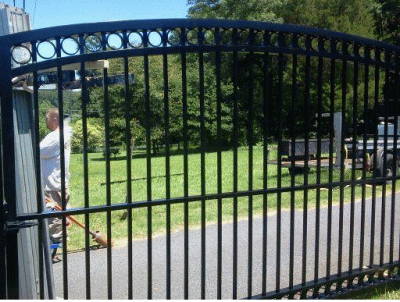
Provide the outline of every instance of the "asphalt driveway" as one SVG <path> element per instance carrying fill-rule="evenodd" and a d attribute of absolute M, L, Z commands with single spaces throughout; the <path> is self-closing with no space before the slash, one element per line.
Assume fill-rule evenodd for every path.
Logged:
<path fill-rule="evenodd" d="M 359 268 L 360 253 L 364 252 L 364 265 L 369 265 L 372 220 L 371 215 L 372 203 L 370 198 L 365 204 L 365 220 L 364 249 L 360 252 L 361 224 L 361 201 L 355 202 L 353 268 Z M 192 229 L 189 234 L 189 299 L 201 299 L 201 229 Z M 184 234 L 182 230 L 172 234 L 172 253 L 171 266 L 172 270 L 171 291 L 171 299 L 184 299 Z M 152 274 L 152 299 L 165 299 L 166 265 L 165 236 L 153 237 Z M 127 246 L 112 248 L 112 299 L 128 299 L 128 277 Z M 134 299 L 147 299 L 147 240 L 138 240 L 133 242 L 133 287 Z M 217 299 L 217 225 L 211 225 L 206 227 L 206 299 Z M 68 299 L 86 299 L 85 252 L 68 254 Z M 92 250 L 90 254 L 91 272 L 91 299 L 107 299 L 107 249 Z M 233 257 L 233 223 L 223 224 L 222 256 L 222 299 L 232 299 Z M 248 298 L 248 220 L 241 220 L 238 225 L 238 298 Z M 261 294 L 262 285 L 262 257 L 263 217 L 256 217 L 253 221 L 253 259 L 251 295 Z M 267 292 L 275 290 L 276 284 L 276 261 L 277 215 L 268 215 Z M 290 211 L 283 211 L 281 219 L 281 271 L 280 288 L 286 288 L 289 284 Z M 295 211 L 294 243 L 294 285 L 301 283 L 303 238 L 303 211 Z M 315 276 L 316 210 L 307 210 L 307 281 L 313 280 Z M 319 224 L 320 228 L 318 274 L 320 278 L 326 276 L 328 209 L 322 208 L 320 212 Z M 331 274 L 336 274 L 338 270 L 339 218 L 340 207 L 335 205 L 332 209 Z M 349 267 L 350 215 L 351 211 L 350 204 L 344 205 L 343 226 L 342 271 L 347 271 Z M 384 242 L 384 262 L 389 262 L 389 252 L 392 205 L 390 195 L 385 200 Z M 376 200 L 375 243 L 374 264 L 380 263 L 382 197 Z M 395 205 L 394 235 L 395 240 L 394 261 L 399 260 L 399 204 L 400 196 L 397 194 Z M 63 297 L 63 261 L 53 265 L 57 297 Z"/>

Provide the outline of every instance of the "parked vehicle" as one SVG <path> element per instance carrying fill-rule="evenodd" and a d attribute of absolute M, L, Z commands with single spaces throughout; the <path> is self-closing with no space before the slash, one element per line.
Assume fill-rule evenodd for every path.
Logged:
<path fill-rule="evenodd" d="M 400 151 L 400 117 L 397 117 L 397 130 L 395 135 L 395 117 L 385 119 L 381 117 L 381 121 L 377 126 L 377 133 L 376 138 L 371 137 L 364 141 L 363 139 L 359 140 L 354 144 L 352 139 L 345 139 L 345 145 L 349 158 L 355 157 L 358 168 L 365 168 L 373 173 L 377 177 L 383 177 L 392 176 L 396 168 L 396 175 L 399 175 Z"/>

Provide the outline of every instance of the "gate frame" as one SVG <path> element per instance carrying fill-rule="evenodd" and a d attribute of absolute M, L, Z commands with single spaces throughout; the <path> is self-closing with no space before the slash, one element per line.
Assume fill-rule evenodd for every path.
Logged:
<path fill-rule="evenodd" d="M 2 181 L 5 204 L 0 205 L 0 222 L 2 226 L 2 237 L 0 241 L 0 269 L 6 267 L 6 263 L 18 263 L 17 229 L 10 230 L 10 226 L 32 220 L 42 220 L 56 215 L 47 213 L 30 213 L 22 215 L 17 215 L 16 192 L 15 152 L 14 147 L 7 147 L 7 153 L 4 146 L 15 146 L 12 92 L 12 78 L 29 73 L 35 73 L 40 70 L 58 67 L 73 63 L 83 63 L 103 59 L 119 58 L 126 56 L 163 55 L 175 53 L 206 52 L 260 51 L 261 52 L 306 55 L 312 57 L 317 57 L 352 60 L 362 63 L 389 68 L 389 65 L 384 62 L 370 58 L 362 58 L 333 51 L 309 48 L 303 49 L 285 45 L 283 39 L 285 34 L 301 35 L 315 37 L 325 37 L 332 40 L 332 45 L 339 41 L 363 46 L 393 54 L 397 61 L 400 52 L 400 48 L 389 44 L 340 33 L 294 25 L 265 23 L 261 22 L 216 20 L 178 19 L 174 20 L 149 20 L 109 22 L 63 26 L 37 30 L 0 37 L 0 74 L 0 85 L 2 141 Z M 216 43 L 211 45 L 191 45 L 185 34 L 189 29 L 217 29 L 223 28 L 244 29 L 253 32 L 258 30 L 277 34 L 279 38 L 276 46 L 272 45 L 253 45 L 252 41 L 243 45 L 226 45 L 216 38 Z M 311 289 L 318 292 L 319 288 L 325 285 L 337 284 L 340 289 L 346 291 L 341 284 L 359 278 L 359 286 L 366 286 L 376 281 L 373 276 L 377 274 L 381 276 L 378 281 L 384 280 L 383 271 L 399 269 L 400 263 L 396 262 L 382 266 L 370 268 L 362 272 L 339 274 L 317 283 L 312 282 L 289 289 L 280 290 L 266 295 L 252 296 L 256 298 L 277 298 L 285 296 L 291 297 L 300 292 L 302 297 Z M 12 68 L 12 47 L 24 47 L 30 51 L 31 59 L 36 60 L 39 41 L 49 41 L 50 38 L 56 41 L 54 58 Z M 59 214 L 64 217 L 68 214 L 87 214 L 96 212 L 136 208 L 155 205 L 166 204 L 172 200 L 162 200 L 158 201 L 149 201 L 138 204 L 125 203 L 63 211 Z M 6 277 L 8 297 L 18 297 L 18 266 L 8 265 L 6 271 L 7 275 L 0 274 L 2 278 Z M 81 44 L 77 53 L 71 56 L 62 56 L 62 40 L 76 36 Z M 98 52 L 87 52 L 84 48 L 84 37 L 101 32 L 102 45 Z M 122 49 L 106 50 L 106 36 L 117 32 L 121 32 Z M 179 28 L 182 32 L 180 44 L 165 47 L 164 43 L 168 40 L 167 30 Z M 131 44 L 126 36 L 129 31 L 142 33 L 143 48 L 127 47 Z M 154 31 L 160 31 L 161 42 L 159 46 L 149 46 L 149 34 Z M 206 199 L 230 197 L 232 194 L 220 193 L 200 197 Z M 246 192 L 245 196 L 265 194 L 266 190 L 253 190 Z M 1 282 L 0 297 L 5 297 L 5 283 Z M 192 201 L 191 195 L 173 201 Z M 370 281 L 365 284 L 363 280 L 366 275 Z M 398 65 L 392 65 L 392 70 L 398 70 Z M 23 45 L 30 43 L 32 50 Z M 399 278 L 390 274 L 390 278 Z"/>

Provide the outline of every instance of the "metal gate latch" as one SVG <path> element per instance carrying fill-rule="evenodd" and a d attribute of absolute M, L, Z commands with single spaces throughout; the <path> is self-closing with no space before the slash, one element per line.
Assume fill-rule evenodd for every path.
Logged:
<path fill-rule="evenodd" d="M 12 222 L 7 222 L 5 232 L 17 232 L 21 229 L 37 226 L 39 224 L 36 222 L 31 222 L 19 221 L 16 221 Z"/>

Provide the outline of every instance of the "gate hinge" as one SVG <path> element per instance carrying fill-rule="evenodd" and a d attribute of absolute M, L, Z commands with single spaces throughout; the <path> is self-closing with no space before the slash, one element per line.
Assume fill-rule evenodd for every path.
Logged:
<path fill-rule="evenodd" d="M 37 226 L 39 224 L 36 222 L 31 222 L 19 221 L 16 221 L 12 222 L 7 222 L 5 232 L 17 232 L 21 229 Z"/>

